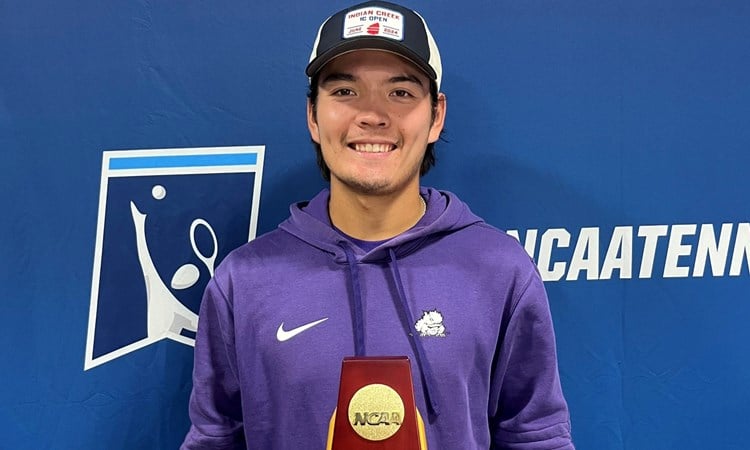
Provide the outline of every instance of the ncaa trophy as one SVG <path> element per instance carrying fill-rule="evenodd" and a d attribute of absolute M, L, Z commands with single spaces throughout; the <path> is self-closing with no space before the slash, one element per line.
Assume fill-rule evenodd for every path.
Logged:
<path fill-rule="evenodd" d="M 343 359 L 337 406 L 330 421 L 326 450 L 427 450 L 424 424 L 415 404 L 410 365 L 409 359 L 405 356 L 382 357 L 347 357 Z"/>

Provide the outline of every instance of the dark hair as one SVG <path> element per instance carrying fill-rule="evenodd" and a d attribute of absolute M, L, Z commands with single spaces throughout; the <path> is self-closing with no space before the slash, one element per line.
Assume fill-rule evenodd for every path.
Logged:
<path fill-rule="evenodd" d="M 420 176 L 424 175 L 434 166 L 436 161 L 434 149 L 435 142 L 428 144 L 420 168 Z M 308 87 L 308 91 L 307 95 L 312 107 L 313 116 L 315 119 L 316 111 L 318 92 L 319 73 L 313 76 Z M 319 143 L 312 141 L 315 149 L 317 162 L 324 180 L 329 181 L 331 177 L 330 170 L 324 160 L 321 147 Z M 432 118 L 434 121 L 438 102 L 438 92 L 436 82 L 431 79 L 429 89 L 431 98 L 432 110 Z"/>

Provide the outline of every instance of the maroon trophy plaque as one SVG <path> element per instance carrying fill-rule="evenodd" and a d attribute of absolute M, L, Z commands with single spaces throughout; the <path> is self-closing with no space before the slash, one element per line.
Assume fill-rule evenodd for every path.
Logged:
<path fill-rule="evenodd" d="M 426 440 L 423 422 L 415 405 L 412 379 L 409 360 L 405 355 L 394 357 L 346 357 L 342 363 L 341 377 L 337 407 L 330 422 L 327 446 L 327 450 L 426 450 Z"/>

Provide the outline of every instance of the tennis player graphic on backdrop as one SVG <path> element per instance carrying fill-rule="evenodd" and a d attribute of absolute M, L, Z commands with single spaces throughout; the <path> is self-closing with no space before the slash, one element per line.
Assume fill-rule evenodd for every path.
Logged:
<path fill-rule="evenodd" d="M 163 339 L 169 339 L 193 346 L 198 322 L 197 313 L 202 294 L 218 263 L 232 249 L 253 238 L 256 230 L 263 157 L 263 147 L 212 148 L 118 151 L 104 152 L 85 367 L 89 369 Z"/>

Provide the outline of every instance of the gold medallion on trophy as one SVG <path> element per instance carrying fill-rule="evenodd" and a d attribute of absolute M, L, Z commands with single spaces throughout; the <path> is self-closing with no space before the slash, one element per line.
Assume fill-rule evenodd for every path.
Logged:
<path fill-rule="evenodd" d="M 348 413 L 349 421 L 356 433 L 367 440 L 374 441 L 381 441 L 389 438 L 395 434 L 401 427 L 405 411 L 402 399 L 394 389 L 384 384 L 370 384 L 361 388 L 353 395 L 349 404 Z"/>

